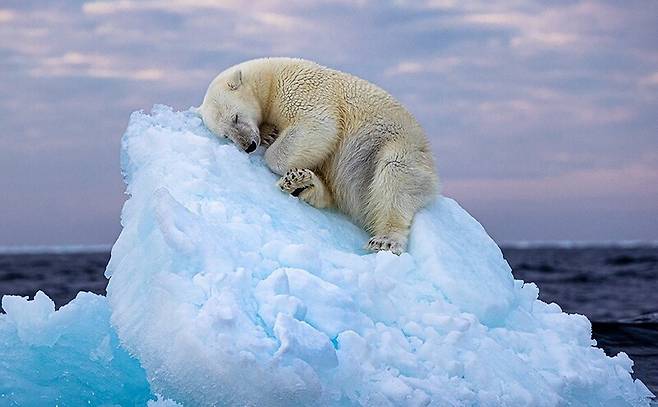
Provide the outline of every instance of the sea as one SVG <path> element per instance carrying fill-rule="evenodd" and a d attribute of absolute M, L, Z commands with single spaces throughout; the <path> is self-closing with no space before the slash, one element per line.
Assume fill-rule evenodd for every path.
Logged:
<path fill-rule="evenodd" d="M 536 283 L 540 290 L 540 299 L 546 302 L 556 302 L 565 312 L 583 314 L 592 321 L 593 337 L 610 357 L 623 350 L 635 361 L 634 376 L 641 379 L 654 394 L 658 394 L 658 245 L 624 244 L 605 245 L 541 244 L 510 244 L 502 246 L 503 254 L 511 266 L 515 278 Z M 91 247 L 31 248 L 0 248 L 0 295 L 11 294 L 31 297 L 40 289 L 52 298 L 58 307 L 67 303 L 80 291 L 89 291 L 104 295 L 107 282 L 103 274 L 110 256 L 109 247 Z"/>

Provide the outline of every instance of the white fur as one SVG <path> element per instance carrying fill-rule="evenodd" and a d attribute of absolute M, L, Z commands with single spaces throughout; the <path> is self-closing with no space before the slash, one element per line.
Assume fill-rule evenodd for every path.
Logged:
<path fill-rule="evenodd" d="M 390 250 L 398 254 L 406 248 L 408 231 L 414 215 L 438 190 L 438 180 L 429 144 L 421 127 L 409 112 L 387 92 L 363 79 L 304 60 L 285 58 L 268 58 L 248 61 L 228 69 L 217 76 L 212 82 L 199 109 L 205 123 L 216 135 L 227 137 L 248 152 L 261 143 L 267 145 L 265 160 L 272 171 L 282 176 L 278 184 L 284 191 L 297 194 L 303 200 L 319 208 L 335 205 L 362 225 L 373 235 L 367 246 L 372 250 Z"/>

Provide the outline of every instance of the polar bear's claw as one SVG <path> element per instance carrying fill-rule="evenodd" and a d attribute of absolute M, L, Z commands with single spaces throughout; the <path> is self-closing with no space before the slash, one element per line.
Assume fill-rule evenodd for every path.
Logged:
<path fill-rule="evenodd" d="M 270 146 L 277 138 L 279 134 L 279 131 L 273 124 L 264 123 L 259 127 L 259 131 L 261 140 L 261 145 L 266 146 Z"/>
<path fill-rule="evenodd" d="M 296 197 L 300 195 L 306 188 L 298 188 L 291 192 L 291 195 Z"/>
<path fill-rule="evenodd" d="M 389 236 L 382 235 L 378 235 L 373 237 L 367 242 L 366 249 L 373 251 L 384 251 L 388 250 L 397 255 L 400 255 L 403 251 L 403 244 L 399 241 Z"/>

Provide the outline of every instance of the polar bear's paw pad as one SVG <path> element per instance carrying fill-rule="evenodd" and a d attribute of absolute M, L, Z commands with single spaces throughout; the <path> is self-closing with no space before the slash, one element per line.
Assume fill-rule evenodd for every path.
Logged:
<path fill-rule="evenodd" d="M 281 190 L 294 196 L 298 196 L 305 189 L 313 186 L 313 172 L 308 169 L 293 168 L 288 171 L 285 176 L 280 179 L 277 184 Z"/>
<path fill-rule="evenodd" d="M 376 235 L 371 238 L 366 245 L 366 249 L 372 251 L 384 251 L 388 250 L 397 255 L 399 255 L 404 251 L 404 247 L 403 243 L 396 239 L 392 237 L 384 235 Z"/>

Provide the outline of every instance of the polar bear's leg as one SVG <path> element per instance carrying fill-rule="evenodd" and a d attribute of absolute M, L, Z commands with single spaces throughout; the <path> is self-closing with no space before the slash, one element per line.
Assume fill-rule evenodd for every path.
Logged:
<path fill-rule="evenodd" d="M 368 211 L 370 219 L 370 228 L 373 236 L 368 242 L 366 248 L 373 251 L 389 250 L 396 254 L 401 254 L 406 248 L 407 238 L 412 220 L 417 207 L 412 197 L 405 190 L 405 185 L 413 181 L 408 173 L 410 169 L 406 166 L 401 164 L 389 164 L 383 166 L 377 173 L 371 185 L 370 198 Z"/>
<path fill-rule="evenodd" d="M 275 173 L 282 176 L 291 168 L 318 168 L 333 152 L 337 139 L 336 127 L 328 119 L 326 123 L 316 123 L 294 124 L 281 131 L 277 138 L 265 151 L 265 161 L 269 168 Z"/>
<path fill-rule="evenodd" d="M 315 207 L 320 208 L 328 207 L 333 205 L 333 199 L 330 192 L 322 180 L 312 171 L 308 169 L 304 169 L 292 168 L 276 184 L 285 192 L 289 193 L 294 196 L 296 196 Z"/>
<path fill-rule="evenodd" d="M 370 188 L 369 201 L 367 205 L 368 223 L 373 236 L 367 244 L 366 248 L 374 251 L 389 250 L 396 254 L 401 254 L 406 248 L 408 237 L 409 229 L 415 214 L 428 200 L 435 190 L 435 180 L 432 169 L 431 153 L 402 143 L 394 142 L 382 150 L 377 162 L 373 179 Z"/>

